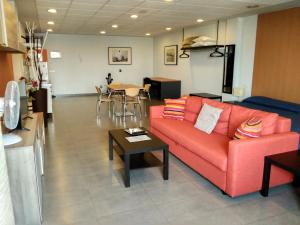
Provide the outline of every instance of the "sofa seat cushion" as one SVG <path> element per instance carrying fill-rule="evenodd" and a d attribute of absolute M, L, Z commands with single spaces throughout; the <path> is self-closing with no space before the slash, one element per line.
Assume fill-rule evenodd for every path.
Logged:
<path fill-rule="evenodd" d="M 193 123 L 183 120 L 183 121 L 164 119 L 162 118 L 152 119 L 152 127 L 158 130 L 165 135 L 174 141 L 178 144 L 184 147 L 195 154 L 209 162 L 219 169 L 223 171 L 227 171 L 227 160 L 228 146 L 230 139 L 225 135 L 218 134 L 216 133 L 208 134 L 197 129 L 193 127 Z"/>

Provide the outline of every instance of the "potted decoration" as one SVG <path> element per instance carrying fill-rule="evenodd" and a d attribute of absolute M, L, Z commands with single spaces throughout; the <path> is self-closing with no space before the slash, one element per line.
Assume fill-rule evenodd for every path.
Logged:
<path fill-rule="evenodd" d="M 44 124 L 46 128 L 47 126 L 47 120 L 48 116 L 47 111 L 47 89 L 41 87 L 42 85 L 42 73 L 41 73 L 38 53 L 40 49 L 35 45 L 35 41 L 34 34 L 35 26 L 34 24 L 26 23 L 29 39 L 29 49 L 27 53 L 26 60 L 29 67 L 30 81 L 28 84 L 28 87 L 29 97 L 32 103 L 32 108 L 33 112 L 43 112 L 44 120 Z"/>

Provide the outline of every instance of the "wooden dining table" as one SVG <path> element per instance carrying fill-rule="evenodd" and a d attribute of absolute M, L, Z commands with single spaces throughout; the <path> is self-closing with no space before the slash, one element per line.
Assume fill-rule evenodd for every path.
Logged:
<path fill-rule="evenodd" d="M 143 87 L 133 84 L 129 84 L 121 83 L 116 84 L 112 83 L 113 84 L 109 84 L 108 87 L 110 89 L 114 91 L 124 91 L 125 93 L 125 89 L 132 88 L 136 88 L 143 89 Z"/>
<path fill-rule="evenodd" d="M 145 89 L 144 88 L 140 86 L 134 84 L 118 83 L 116 84 L 112 83 L 107 86 L 110 90 L 110 95 L 114 92 L 121 92 L 121 99 L 122 111 L 120 112 L 115 112 L 115 116 L 122 117 L 128 116 L 132 116 L 133 114 L 134 113 L 127 112 L 126 114 L 125 109 L 125 90 L 129 88 L 137 88 L 141 90 Z"/>

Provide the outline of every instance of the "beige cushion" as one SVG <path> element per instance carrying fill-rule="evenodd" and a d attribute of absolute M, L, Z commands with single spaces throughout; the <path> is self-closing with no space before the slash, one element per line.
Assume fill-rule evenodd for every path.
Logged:
<path fill-rule="evenodd" d="M 205 46 L 216 45 L 216 42 L 207 41 L 203 42 L 205 41 L 201 42 L 197 42 L 192 44 L 191 47 Z"/>
<path fill-rule="evenodd" d="M 216 40 L 210 37 L 205 36 L 201 36 L 199 37 L 194 39 L 193 41 L 196 42 L 204 42 L 208 41 L 211 42 L 215 42 Z"/>
<path fill-rule="evenodd" d="M 193 36 L 191 37 L 185 38 L 182 43 L 182 45 L 190 45 L 196 42 L 192 41 L 198 37 L 199 36 Z"/>
<path fill-rule="evenodd" d="M 216 126 L 220 116 L 223 110 L 222 109 L 211 106 L 205 103 L 204 103 L 202 108 L 200 112 L 194 127 L 200 130 L 209 134 L 211 134 L 211 133 Z"/>

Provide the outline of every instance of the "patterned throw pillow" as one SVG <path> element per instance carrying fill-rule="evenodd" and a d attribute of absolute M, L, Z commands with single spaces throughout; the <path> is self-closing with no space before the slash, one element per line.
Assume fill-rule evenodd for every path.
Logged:
<path fill-rule="evenodd" d="M 186 98 L 182 97 L 184 98 L 174 99 L 165 99 L 165 103 L 163 115 L 163 118 L 171 119 L 182 120 L 184 119 L 185 108 L 186 102 Z"/>
<path fill-rule="evenodd" d="M 244 139 L 260 137 L 261 136 L 262 126 L 262 120 L 256 116 L 245 121 L 238 127 L 236 133 L 235 131 L 234 139 Z"/>

